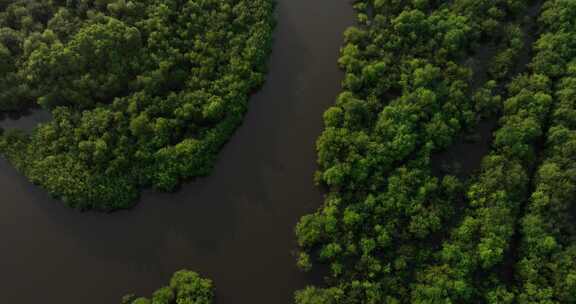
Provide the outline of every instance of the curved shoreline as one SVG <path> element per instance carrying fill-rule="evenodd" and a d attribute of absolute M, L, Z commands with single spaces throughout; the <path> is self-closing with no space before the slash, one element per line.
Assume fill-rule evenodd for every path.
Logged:
<path fill-rule="evenodd" d="M 340 89 L 341 74 L 336 65 L 343 30 L 353 22 L 353 12 L 349 3 L 329 0 L 279 0 L 277 9 L 279 16 L 267 80 L 261 91 L 253 96 L 243 124 L 222 151 L 212 175 L 186 184 L 177 193 L 165 194 L 146 191 L 136 209 L 111 214 L 79 213 L 51 200 L 43 190 L 30 184 L 4 161 L 0 161 L 0 188 L 3 194 L 0 209 L 0 237 L 3 241 L 0 268 L 7 279 L 1 290 L 6 302 L 31 303 L 48 300 L 66 304 L 82 299 L 83 303 L 118 303 L 122 295 L 131 292 L 147 294 L 167 280 L 176 269 L 190 268 L 215 281 L 217 303 L 292 303 L 292 292 L 306 284 L 306 277 L 297 270 L 291 251 L 295 249 L 293 227 L 300 216 L 315 209 L 321 203 L 322 195 L 311 182 L 316 165 L 315 141 L 322 128 L 322 113 L 332 103 Z"/>

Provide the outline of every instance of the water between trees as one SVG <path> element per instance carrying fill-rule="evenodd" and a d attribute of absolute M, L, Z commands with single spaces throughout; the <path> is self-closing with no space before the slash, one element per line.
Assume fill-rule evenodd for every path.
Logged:
<path fill-rule="evenodd" d="M 217 290 L 217 303 L 283 304 L 292 302 L 292 292 L 315 278 L 297 271 L 293 254 L 295 247 L 293 228 L 300 216 L 317 208 L 323 197 L 313 183 L 316 157 L 314 147 L 315 141 L 322 128 L 321 116 L 324 110 L 333 103 L 340 88 L 341 73 L 336 66 L 343 30 L 353 22 L 353 12 L 348 1 L 320 0 L 278 0 L 278 24 L 268 78 L 264 88 L 251 99 L 250 109 L 243 124 L 223 150 L 212 176 L 185 184 L 177 193 L 165 194 L 146 191 L 136 209 L 109 214 L 83 213 L 68 209 L 48 196 L 45 191 L 29 183 L 4 160 L 0 160 L 0 290 L 3 302 L 24 304 L 45 302 L 65 304 L 80 303 L 87 304 L 118 303 L 122 295 L 130 292 L 146 295 L 167 282 L 174 270 L 188 268 L 214 280 Z M 15 121 L 7 118 L 0 122 L 3 127 L 25 127 L 47 117 L 40 113 Z"/>

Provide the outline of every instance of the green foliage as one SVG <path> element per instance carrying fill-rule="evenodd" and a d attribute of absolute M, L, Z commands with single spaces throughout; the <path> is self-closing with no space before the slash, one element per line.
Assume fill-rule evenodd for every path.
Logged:
<path fill-rule="evenodd" d="M 494 133 L 494 151 L 484 159 L 480 176 L 469 188 L 467 194 L 469 205 L 460 224 L 451 233 L 451 238 L 445 241 L 437 257 L 438 262 L 426 267 L 417 274 L 417 282 L 413 284 L 412 299 L 415 303 L 442 302 L 446 301 L 467 302 L 483 297 L 486 303 L 506 303 L 490 299 L 494 297 L 509 297 L 503 294 L 508 292 L 502 284 L 497 268 L 502 266 L 515 230 L 515 222 L 520 213 L 522 204 L 528 193 L 530 170 L 534 164 L 535 145 L 542 136 L 545 122 L 552 106 L 548 82 L 539 75 L 522 76 L 514 80 L 509 89 L 510 98 L 506 100 L 500 129 Z"/>
<path fill-rule="evenodd" d="M 539 21 L 541 35 L 534 45 L 534 55 L 525 74 L 514 76 L 519 60 L 527 46 L 529 26 L 521 26 L 529 5 L 539 9 L 538 3 L 511 0 L 501 1 L 485 0 L 429 1 L 361 0 L 355 2 L 360 26 L 347 29 L 339 63 L 345 73 L 342 92 L 333 106 L 324 113 L 325 129 L 317 142 L 319 169 L 316 180 L 329 191 L 324 204 L 317 212 L 302 217 L 295 230 L 300 248 L 299 264 L 305 271 L 319 263 L 327 264 L 330 270 L 323 288 L 310 286 L 296 293 L 296 303 L 575 303 L 574 292 L 575 273 L 574 210 L 570 203 L 574 201 L 572 131 L 576 126 L 576 116 L 573 112 L 575 80 L 565 77 L 571 73 L 576 75 L 575 55 L 574 0 L 546 0 Z M 501 115 L 498 128 L 493 135 L 492 150 L 483 160 L 479 174 L 463 182 L 452 176 L 432 175 L 431 160 L 435 152 L 449 148 L 462 133 L 472 128 L 479 118 Z M 541 157 L 539 148 L 546 137 L 551 150 L 562 157 L 561 165 L 545 159 L 530 203 L 525 205 L 532 191 L 530 184 Z M 487 60 L 473 52 L 485 45 L 496 51 Z M 463 63 L 476 60 L 487 67 L 471 67 Z M 561 120 L 562 128 L 550 125 L 550 119 Z M 520 240 L 520 246 L 515 246 L 515 236 Z"/>
<path fill-rule="evenodd" d="M 67 105 L 77 109 L 92 108 L 96 103 L 109 101 L 117 96 L 121 96 L 129 88 L 135 77 L 140 73 L 139 68 L 144 64 L 142 40 L 139 30 L 113 18 L 109 18 L 105 23 L 92 24 L 81 28 L 66 45 L 58 43 L 48 46 L 43 45 L 34 51 L 28 59 L 22 71 L 25 75 L 30 87 L 35 89 L 38 95 L 38 103 L 43 107 L 52 108 L 58 105 Z"/>
<path fill-rule="evenodd" d="M 547 135 L 544 161 L 540 164 L 533 183 L 535 189 L 528 202 L 526 211 L 521 220 L 520 229 L 522 236 L 520 255 L 517 265 L 517 278 L 520 283 L 518 299 L 518 303 L 576 303 L 576 232 L 574 224 L 576 217 L 574 203 L 576 197 L 576 106 L 574 102 L 576 95 L 576 71 L 573 62 L 560 68 L 565 72 L 560 75 L 553 74 L 560 77 L 555 86 L 554 95 L 556 105 L 551 118 L 550 129 Z M 569 35 L 576 37 L 576 23 L 574 19 L 566 19 L 567 16 L 576 16 L 576 4 L 570 1 L 552 1 L 546 7 L 542 19 L 545 28 L 550 31 L 545 39 L 555 36 Z M 549 51 L 543 51 L 543 55 L 536 62 L 541 62 L 548 59 Z M 566 62 L 574 59 L 567 57 L 557 59 Z M 556 19 L 548 19 L 554 15 Z M 557 22 L 562 22 L 560 28 Z"/>
<path fill-rule="evenodd" d="M 10 0 L 3 2 L 0 17 L 0 73 L 0 110 L 19 110 L 35 103 L 51 110 L 54 120 L 40 126 L 32 134 L 0 138 L 0 151 L 32 181 L 73 207 L 106 210 L 131 207 L 143 186 L 172 191 L 181 180 L 208 174 L 220 148 L 231 135 L 245 113 L 249 94 L 263 83 L 267 56 L 270 50 L 274 6 L 271 0 L 235 0 L 47 1 Z"/>
<path fill-rule="evenodd" d="M 163 287 L 154 292 L 151 298 L 149 299 L 142 297 L 134 299 L 135 295 L 128 295 L 123 298 L 122 303 L 125 304 L 212 304 L 214 296 L 214 288 L 211 280 L 202 278 L 195 272 L 184 270 L 175 272 L 168 286 Z"/>
<path fill-rule="evenodd" d="M 520 53 L 526 46 L 524 42 L 526 38 L 520 27 L 516 24 L 512 24 L 506 28 L 505 36 L 502 38 L 506 43 L 506 44 L 495 57 L 493 62 L 489 68 L 489 72 L 493 79 L 501 80 L 507 76 L 515 63 L 514 58 L 518 57 Z"/>
<path fill-rule="evenodd" d="M 313 287 L 309 287 L 305 289 L 296 293 L 296 304 L 334 304 L 341 303 L 340 299 L 342 296 L 342 291 L 336 288 L 324 289 L 320 289 Z"/>

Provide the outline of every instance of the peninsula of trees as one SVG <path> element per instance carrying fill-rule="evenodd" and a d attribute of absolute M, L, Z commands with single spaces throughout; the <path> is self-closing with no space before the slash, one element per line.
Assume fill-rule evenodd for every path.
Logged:
<path fill-rule="evenodd" d="M 53 120 L 38 127 L 30 134 L 10 131 L 0 137 L 0 153 L 33 182 L 73 208 L 107 210 L 131 207 L 135 202 L 141 189 L 149 187 L 167 191 L 174 189 L 182 180 L 208 174 L 221 147 L 240 123 L 246 110 L 249 95 L 263 84 L 274 24 L 274 6 L 271 0 L 8 0 L 0 2 L 0 111 L 20 111 L 37 105 L 51 111 Z"/>

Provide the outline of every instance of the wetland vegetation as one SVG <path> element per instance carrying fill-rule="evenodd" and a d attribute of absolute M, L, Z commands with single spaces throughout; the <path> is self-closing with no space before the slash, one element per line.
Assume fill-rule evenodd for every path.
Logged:
<path fill-rule="evenodd" d="M 576 47 L 576 2 L 564 0 L 530 1 L 501 0 L 497 1 L 410 1 L 362 0 L 355 2 L 358 25 L 347 30 L 339 64 L 346 73 L 342 91 L 335 105 L 324 113 L 325 129 L 318 141 L 318 183 L 328 190 L 324 204 L 317 212 L 302 217 L 296 228 L 300 249 L 298 264 L 304 270 L 313 269 L 316 264 L 328 265 L 329 271 L 324 284 L 308 287 L 295 293 L 298 304 L 339 303 L 576 303 L 576 266 L 573 204 L 576 194 L 572 165 L 574 161 L 573 138 L 576 133 L 574 82 Z M 473 133 L 478 124 L 489 118 L 499 119 L 488 152 L 478 169 L 464 178 L 451 173 L 435 174 L 431 160 L 439 152 L 449 150 L 460 137 Z M 467 63 L 471 61 L 481 61 L 474 66 Z"/>

